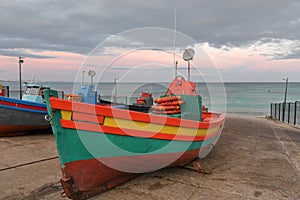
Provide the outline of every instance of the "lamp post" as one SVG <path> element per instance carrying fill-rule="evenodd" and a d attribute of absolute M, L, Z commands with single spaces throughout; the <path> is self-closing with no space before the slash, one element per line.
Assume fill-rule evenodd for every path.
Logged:
<path fill-rule="evenodd" d="M 22 88 L 21 73 L 21 64 L 25 61 L 21 58 L 23 57 L 19 57 L 19 62 L 18 60 L 19 66 L 19 85 L 20 95 L 20 99 L 22 99 Z"/>
<path fill-rule="evenodd" d="M 284 123 L 285 117 L 286 103 L 287 95 L 288 81 L 288 77 L 284 77 L 283 79 L 285 82 L 285 93 L 283 107 L 283 118 L 282 119 L 284 120 L 282 120 Z"/>

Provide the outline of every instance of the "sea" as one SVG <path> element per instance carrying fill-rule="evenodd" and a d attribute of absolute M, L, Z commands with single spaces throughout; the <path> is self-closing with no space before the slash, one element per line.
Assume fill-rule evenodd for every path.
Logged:
<path fill-rule="evenodd" d="M 224 83 L 197 83 L 197 88 L 198 92 L 202 97 L 202 104 L 206 106 L 209 110 L 214 111 L 245 115 L 260 116 L 265 116 L 270 114 L 270 103 L 281 103 L 284 101 L 285 93 L 285 82 L 233 82 L 231 83 L 228 82 Z M 102 99 L 111 100 L 114 98 L 121 103 L 132 103 L 144 92 L 152 93 L 154 98 L 158 97 L 164 94 L 169 83 L 132 83 L 106 82 L 104 83 L 100 83 L 94 84 L 98 92 Z M 64 94 L 73 93 L 78 89 L 81 83 L 65 82 L 43 82 L 42 84 L 51 86 L 58 91 L 63 91 Z M 300 82 L 293 82 L 288 83 L 287 98 L 287 102 L 291 102 L 300 101 Z M 10 81 L 8 82 L 0 82 L 5 86 L 9 86 L 10 92 L 10 97 L 15 98 L 19 98 L 19 82 Z M 299 111 L 299 118 L 300 116 L 300 109 Z"/>

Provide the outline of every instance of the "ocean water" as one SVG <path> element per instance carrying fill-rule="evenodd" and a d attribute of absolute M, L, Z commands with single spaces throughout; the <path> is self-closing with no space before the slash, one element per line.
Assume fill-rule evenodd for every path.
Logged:
<path fill-rule="evenodd" d="M 258 116 L 262 116 L 270 114 L 270 103 L 281 103 L 284 101 L 285 83 L 226 83 L 222 84 L 216 83 L 211 83 L 207 85 L 203 83 L 198 83 L 197 86 L 198 92 L 203 98 L 203 104 L 207 106 L 210 110 L 231 113 L 250 115 Z M 164 94 L 169 83 L 100 83 L 95 86 L 103 99 L 111 100 L 112 96 L 116 95 L 119 102 L 126 103 L 133 103 L 142 92 L 148 92 L 152 93 L 154 97 L 158 97 Z M 79 87 L 79 84 L 76 84 L 68 82 L 48 82 L 42 84 L 47 84 L 60 91 L 64 91 L 65 94 L 71 93 Z M 291 102 L 300 101 L 300 83 L 289 83 L 288 86 L 287 102 Z M 18 91 L 19 86 L 17 82 L 2 82 L 3 85 L 8 85 L 10 88 L 10 97 L 16 98 L 20 97 Z"/>
<path fill-rule="evenodd" d="M 226 83 L 225 85 L 226 91 L 228 112 L 239 113 L 239 112 L 243 113 L 247 112 L 250 114 L 258 113 L 256 114 L 269 114 L 270 110 L 270 103 L 280 103 L 284 102 L 285 88 L 285 83 Z M 300 83 L 289 83 L 288 85 L 287 102 L 291 102 L 300 101 Z"/>

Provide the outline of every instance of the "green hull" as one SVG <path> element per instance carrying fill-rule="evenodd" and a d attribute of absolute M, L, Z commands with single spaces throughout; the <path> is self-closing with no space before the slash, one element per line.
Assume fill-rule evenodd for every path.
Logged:
<path fill-rule="evenodd" d="M 57 128 L 54 126 L 53 131 L 56 138 L 59 157 L 62 165 L 74 161 L 92 159 L 106 158 L 128 156 L 138 156 L 150 154 L 161 154 L 178 153 L 201 148 L 217 139 L 218 135 L 209 140 L 193 142 L 175 141 L 162 140 L 147 138 L 140 138 L 128 136 L 122 136 L 110 134 L 106 134 L 97 132 L 92 132 L 80 130 L 68 129 L 64 129 L 62 128 L 60 132 L 56 132 Z"/>

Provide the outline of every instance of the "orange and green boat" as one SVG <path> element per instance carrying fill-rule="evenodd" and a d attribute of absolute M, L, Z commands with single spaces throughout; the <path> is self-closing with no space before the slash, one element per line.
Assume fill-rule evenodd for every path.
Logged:
<path fill-rule="evenodd" d="M 57 147 L 61 165 L 62 175 L 61 183 L 67 196 L 73 199 L 85 199 L 114 187 L 146 172 L 152 171 L 171 166 L 182 166 L 208 154 L 216 143 L 221 133 L 225 118 L 225 114 L 207 112 L 202 106 L 201 96 L 196 93 L 196 84 L 190 81 L 186 81 L 183 77 L 178 76 L 173 80 L 164 96 L 154 100 L 155 104 L 148 112 L 140 112 L 136 109 L 130 109 L 130 106 L 123 106 L 111 104 L 88 103 L 59 99 L 56 92 L 52 90 L 45 91 L 46 102 Z M 139 97 L 137 106 L 143 106 L 143 100 Z M 169 106 L 164 111 L 163 106 Z"/>

